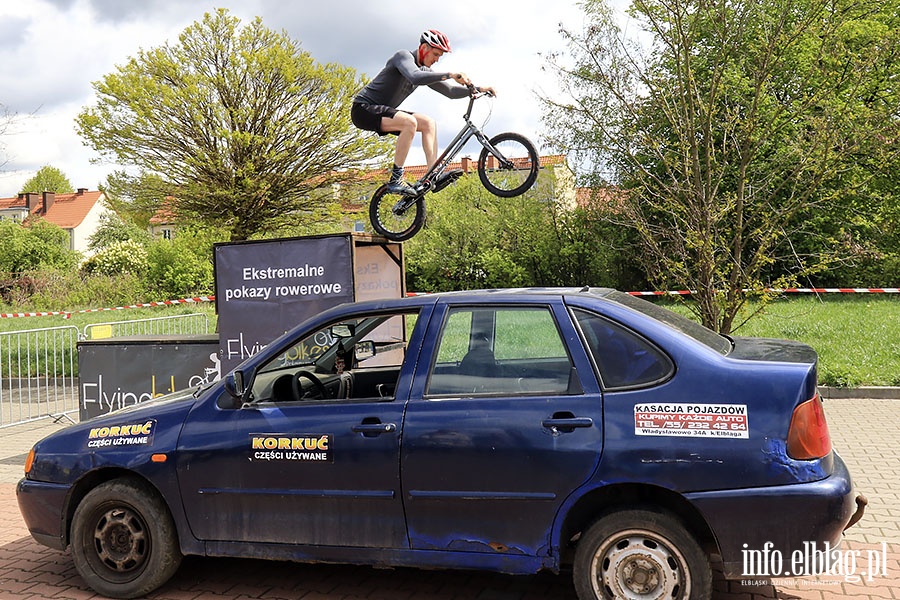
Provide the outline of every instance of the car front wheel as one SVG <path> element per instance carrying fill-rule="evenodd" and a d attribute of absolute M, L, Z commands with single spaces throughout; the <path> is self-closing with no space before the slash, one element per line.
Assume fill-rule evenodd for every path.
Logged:
<path fill-rule="evenodd" d="M 101 594 L 115 598 L 134 598 L 143 596 L 162 585 L 177 571 L 182 558 L 173 521 L 166 506 L 153 489 L 137 481 L 127 480 L 115 480 L 101 484 L 88 493 L 78 506 L 74 514 L 72 528 L 72 551 L 77 571 L 89 586 Z"/>
<path fill-rule="evenodd" d="M 578 542 L 573 570 L 574 584 L 580 600 L 619 599 L 639 599 L 643 600 L 668 599 L 695 600 L 711 598 L 712 577 L 708 559 L 694 538 L 677 519 L 666 514 L 649 510 L 623 510 L 606 515 L 589 527 Z"/>

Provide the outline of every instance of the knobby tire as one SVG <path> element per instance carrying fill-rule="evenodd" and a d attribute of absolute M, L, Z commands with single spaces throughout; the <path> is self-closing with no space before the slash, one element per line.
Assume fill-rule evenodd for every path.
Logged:
<path fill-rule="evenodd" d="M 486 189 L 496 196 L 507 198 L 520 195 L 532 187 L 537 178 L 540 165 L 538 153 L 533 143 L 524 136 L 516 133 L 507 132 L 497 135 L 490 139 L 490 144 L 514 164 L 512 168 L 503 168 L 497 163 L 498 159 L 485 147 L 481 152 L 477 168 L 480 180 Z"/>
<path fill-rule="evenodd" d="M 416 198 L 414 204 L 408 208 L 401 214 L 394 214 L 393 209 L 404 196 L 388 192 L 387 185 L 383 185 L 373 194 L 369 208 L 369 217 L 374 230 L 381 235 L 392 241 L 404 241 L 410 239 L 424 226 L 426 213 L 423 195 Z"/>

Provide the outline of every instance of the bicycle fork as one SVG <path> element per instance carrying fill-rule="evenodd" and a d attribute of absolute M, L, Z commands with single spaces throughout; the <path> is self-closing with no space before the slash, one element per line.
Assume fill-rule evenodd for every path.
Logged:
<path fill-rule="evenodd" d="M 478 140 L 487 151 L 490 154 L 496 158 L 501 169 L 512 169 L 514 166 L 513 162 L 505 157 L 499 150 L 492 145 L 486 135 L 479 130 L 475 130 L 474 134 Z"/>

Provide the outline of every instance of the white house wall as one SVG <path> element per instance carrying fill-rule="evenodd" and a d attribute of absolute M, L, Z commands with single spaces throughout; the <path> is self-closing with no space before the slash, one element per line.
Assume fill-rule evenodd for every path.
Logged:
<path fill-rule="evenodd" d="M 94 254 L 88 250 L 89 239 L 99 227 L 100 223 L 100 219 L 103 214 L 112 212 L 104 204 L 102 194 L 101 197 L 93 206 L 80 224 L 72 230 L 71 238 L 72 240 L 72 249 L 82 253 L 85 257 Z"/>

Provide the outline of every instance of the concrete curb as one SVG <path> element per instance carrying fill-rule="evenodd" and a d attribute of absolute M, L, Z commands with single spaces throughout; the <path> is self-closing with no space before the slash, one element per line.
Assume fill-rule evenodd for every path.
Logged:
<path fill-rule="evenodd" d="M 847 399 L 851 398 L 870 399 L 900 399 L 900 387 L 878 386 L 868 386 L 853 388 L 819 386 L 820 395 L 825 399 Z"/>

